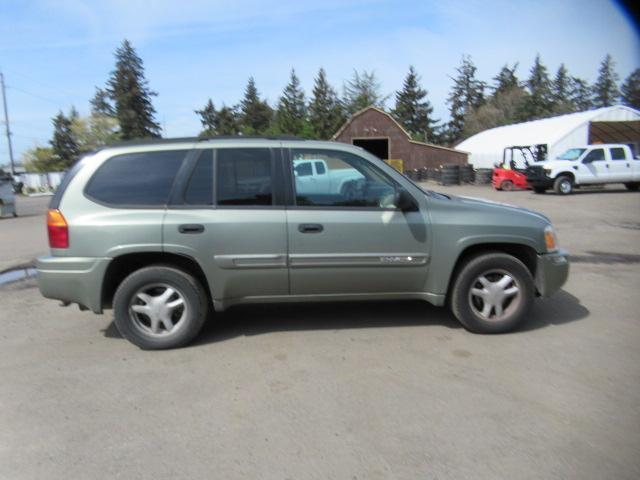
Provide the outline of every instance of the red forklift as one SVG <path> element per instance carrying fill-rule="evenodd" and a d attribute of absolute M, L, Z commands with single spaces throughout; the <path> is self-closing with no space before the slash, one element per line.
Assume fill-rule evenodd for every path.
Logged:
<path fill-rule="evenodd" d="M 497 190 L 508 191 L 528 189 L 532 188 L 527 184 L 525 172 L 531 163 L 545 160 L 548 147 L 544 144 L 539 145 L 521 146 L 511 146 L 504 149 L 502 162 L 494 167 L 492 178 L 492 185 Z"/>

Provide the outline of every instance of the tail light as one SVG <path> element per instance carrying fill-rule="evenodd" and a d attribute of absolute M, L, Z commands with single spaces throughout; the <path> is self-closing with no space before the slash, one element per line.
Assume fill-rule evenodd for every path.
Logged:
<path fill-rule="evenodd" d="M 68 225 L 64 217 L 60 211 L 56 209 L 50 209 L 47 213 L 47 226 L 50 248 L 64 249 L 69 247 Z"/>

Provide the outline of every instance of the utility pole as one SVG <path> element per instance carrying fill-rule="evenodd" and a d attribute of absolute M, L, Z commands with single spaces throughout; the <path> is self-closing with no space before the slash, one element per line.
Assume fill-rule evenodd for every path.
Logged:
<path fill-rule="evenodd" d="M 0 72 L 0 81 L 2 92 L 2 96 L 4 109 L 5 125 L 6 134 L 8 145 L 10 162 L 11 166 L 11 172 L 12 176 L 15 176 L 15 169 L 11 138 L 11 134 L 9 120 L 7 104 L 5 86 L 4 77 L 2 72 Z"/>

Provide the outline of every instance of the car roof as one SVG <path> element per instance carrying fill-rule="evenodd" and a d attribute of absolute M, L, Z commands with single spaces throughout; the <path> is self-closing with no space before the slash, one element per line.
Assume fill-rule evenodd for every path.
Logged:
<path fill-rule="evenodd" d="M 98 149 L 98 152 L 105 152 L 111 155 L 115 153 L 127 153 L 153 151 L 186 149 L 205 149 L 215 146 L 229 148 L 234 147 L 238 148 L 250 146 L 254 148 L 258 147 L 271 148 L 277 147 L 282 148 L 294 148 L 298 147 L 324 149 L 330 148 L 339 150 L 365 152 L 361 147 L 341 142 L 320 140 L 311 140 L 290 136 L 222 136 L 205 138 L 196 137 L 176 138 L 147 139 L 127 141 L 110 144 Z"/>

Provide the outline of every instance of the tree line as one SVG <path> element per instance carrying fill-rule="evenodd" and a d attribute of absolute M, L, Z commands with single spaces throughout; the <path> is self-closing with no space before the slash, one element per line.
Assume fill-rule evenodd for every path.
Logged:
<path fill-rule="evenodd" d="M 400 89 L 393 94 L 393 106 L 389 111 L 414 139 L 442 145 L 452 146 L 474 134 L 489 128 L 622 103 L 640 109 L 640 69 L 636 69 L 621 83 L 611 56 L 607 54 L 600 64 L 596 81 L 592 86 L 585 80 L 570 74 L 563 63 L 552 77 L 538 54 L 526 78 L 520 79 L 517 74 L 518 64 L 505 64 L 490 83 L 477 78 L 477 68 L 470 56 L 464 56 L 451 79 L 453 83 L 447 102 L 450 120 L 444 122 L 434 117 L 432 104 L 415 68 L 410 66 Z M 329 82 L 324 68 L 320 68 L 314 80 L 313 88 L 308 99 L 294 68 L 290 73 L 288 82 L 274 106 L 261 96 L 253 77 L 249 78 L 241 101 L 234 105 L 221 104 L 218 108 L 210 98 L 203 107 L 194 111 L 203 126 L 199 136 L 240 135 L 293 135 L 305 138 L 329 139 L 351 114 L 373 105 L 383 110 L 391 95 L 385 95 L 374 72 L 357 71 L 344 83 L 341 96 Z M 129 41 L 125 40 L 115 52 L 115 66 L 104 87 L 98 87 L 90 103 L 90 114 L 82 117 L 73 106 L 67 115 L 61 111 L 53 118 L 53 135 L 48 147 L 35 147 L 24 153 L 23 162 L 28 170 L 37 171 L 65 170 L 82 154 L 114 141 L 141 138 L 159 138 L 161 133 L 152 101 L 157 94 L 151 90 L 145 76 L 143 62 Z"/>

